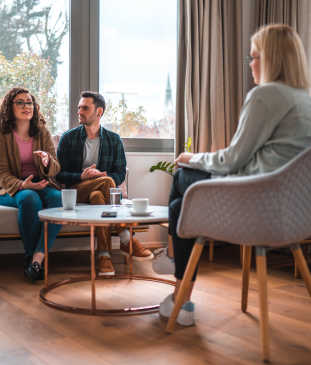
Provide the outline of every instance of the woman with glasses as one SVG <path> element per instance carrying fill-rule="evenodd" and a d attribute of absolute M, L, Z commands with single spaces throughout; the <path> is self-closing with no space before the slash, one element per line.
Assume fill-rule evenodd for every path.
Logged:
<path fill-rule="evenodd" d="M 33 281 L 44 279 L 44 271 L 41 265 L 44 258 L 44 226 L 38 217 L 38 212 L 43 208 L 61 207 L 61 194 L 59 187 L 51 182 L 50 177 L 54 177 L 60 170 L 60 166 L 55 154 L 54 146 L 50 132 L 45 126 L 46 123 L 34 96 L 25 88 L 17 87 L 11 90 L 5 95 L 0 110 L 0 205 L 10 207 L 19 208 L 18 221 L 21 237 L 25 250 L 24 273 Z M 49 224 L 48 233 L 48 244 L 50 248 L 60 229 L 60 225 Z"/>
<path fill-rule="evenodd" d="M 258 86 L 252 89 L 246 97 L 240 116 L 238 127 L 229 147 L 215 152 L 199 153 L 182 153 L 175 161 L 176 165 L 185 164 L 191 168 L 179 168 L 174 176 L 174 180 L 169 199 L 169 229 L 172 236 L 174 253 L 176 285 L 174 293 L 168 296 L 160 305 L 159 312 L 163 317 L 170 317 L 174 304 L 194 243 L 195 239 L 182 239 L 177 234 L 177 224 L 180 213 L 183 196 L 187 188 L 196 181 L 213 178 L 224 178 L 228 176 L 248 176 L 272 172 L 287 163 L 306 148 L 311 146 L 311 120 L 310 77 L 305 52 L 298 34 L 288 26 L 279 24 L 264 27 L 254 34 L 251 39 L 251 55 L 247 59 L 251 67 L 254 81 Z M 195 323 L 194 306 L 190 298 L 196 276 L 195 272 L 192 284 L 184 298 L 184 305 L 179 314 L 177 322 L 188 327 Z M 158 260 L 162 261 L 163 272 L 168 272 L 170 266 L 174 265 L 168 256 L 162 254 Z"/>

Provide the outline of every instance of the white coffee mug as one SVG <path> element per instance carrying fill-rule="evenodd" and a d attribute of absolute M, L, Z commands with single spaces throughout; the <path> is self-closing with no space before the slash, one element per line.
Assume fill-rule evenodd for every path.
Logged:
<path fill-rule="evenodd" d="M 147 198 L 134 198 L 136 199 L 132 199 L 132 206 L 134 211 L 140 213 L 146 212 L 148 210 L 149 206 L 149 199 Z"/>
<path fill-rule="evenodd" d="M 77 198 L 77 190 L 75 189 L 62 189 L 61 193 L 62 195 L 62 203 L 64 210 L 71 210 L 75 209 Z"/>

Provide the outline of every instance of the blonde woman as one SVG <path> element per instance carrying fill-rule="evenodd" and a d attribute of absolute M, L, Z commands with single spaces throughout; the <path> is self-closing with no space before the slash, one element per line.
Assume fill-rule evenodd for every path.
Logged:
<path fill-rule="evenodd" d="M 24 273 L 33 281 L 44 278 L 44 272 L 41 265 L 45 255 L 44 250 L 44 233 L 43 224 L 38 217 L 38 211 L 43 208 L 61 207 L 61 194 L 58 187 L 50 181 L 49 177 L 55 176 L 60 171 L 60 166 L 56 157 L 51 134 L 45 126 L 46 123 L 34 98 L 27 89 L 16 87 L 9 91 L 5 96 L 0 111 L 0 205 L 19 208 L 18 223 L 21 236 L 25 251 Z M 60 225 L 49 224 L 48 241 L 50 248 L 60 229 Z"/>
<path fill-rule="evenodd" d="M 247 59 L 251 67 L 254 80 L 258 86 L 248 93 L 240 115 L 239 125 L 229 147 L 212 153 L 183 153 L 176 158 L 175 164 L 183 163 L 189 165 L 193 169 L 181 168 L 175 173 L 169 201 L 169 227 L 173 242 L 176 284 L 175 292 L 167 297 L 160 305 L 159 313 L 164 317 L 170 317 L 185 269 L 194 243 L 194 239 L 182 239 L 177 235 L 176 230 L 183 196 L 187 188 L 193 183 L 202 179 L 217 178 L 223 178 L 229 175 L 243 176 L 267 173 L 275 170 L 284 165 L 305 149 L 311 145 L 311 101 L 309 93 L 310 85 L 310 77 L 305 52 L 298 34 L 291 27 L 284 25 L 273 25 L 262 28 L 251 37 L 251 54 Z M 184 304 L 176 321 L 183 325 L 188 326 L 195 324 L 194 304 L 190 300 L 196 273 L 190 288 L 184 299 Z M 162 254 L 163 266 L 168 272 L 168 266 L 173 264 L 169 257 Z"/>

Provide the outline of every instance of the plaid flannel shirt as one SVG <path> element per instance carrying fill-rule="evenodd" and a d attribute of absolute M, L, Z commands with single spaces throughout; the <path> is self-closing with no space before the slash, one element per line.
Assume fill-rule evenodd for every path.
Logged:
<path fill-rule="evenodd" d="M 84 126 L 80 126 L 64 133 L 60 139 L 57 151 L 57 157 L 61 166 L 61 169 L 56 178 L 58 182 L 66 185 L 66 188 L 81 181 L 83 158 L 83 152 L 85 143 L 87 136 Z M 117 187 L 124 182 L 126 173 L 126 161 L 124 149 L 122 141 L 119 135 L 113 132 L 107 130 L 101 126 L 100 129 L 99 136 L 101 140 L 100 143 L 98 162 L 96 168 L 102 172 L 107 172 L 107 176 L 111 177 L 115 182 Z"/>

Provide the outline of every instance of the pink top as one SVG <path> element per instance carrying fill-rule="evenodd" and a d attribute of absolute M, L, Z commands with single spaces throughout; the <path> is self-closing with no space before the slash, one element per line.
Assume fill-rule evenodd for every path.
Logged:
<path fill-rule="evenodd" d="M 33 156 L 33 137 L 30 138 L 29 141 L 25 141 L 20 138 L 17 133 L 13 131 L 16 141 L 17 142 L 20 154 L 21 166 L 21 178 L 26 178 L 30 176 L 31 175 L 35 176 L 39 176 L 38 171 L 35 164 Z"/>

